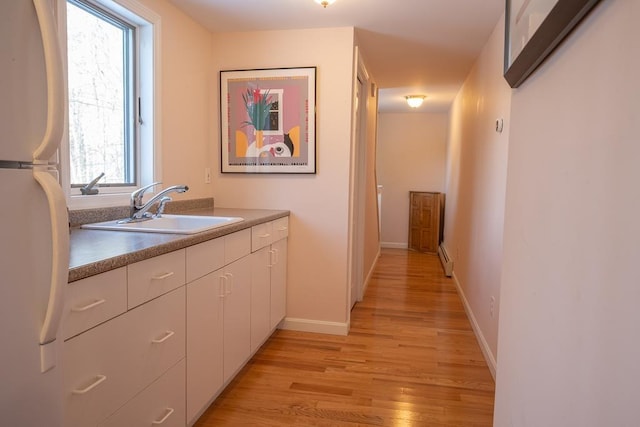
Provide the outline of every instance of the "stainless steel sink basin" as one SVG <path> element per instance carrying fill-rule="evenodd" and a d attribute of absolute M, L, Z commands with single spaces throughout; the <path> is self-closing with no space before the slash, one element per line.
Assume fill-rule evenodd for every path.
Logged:
<path fill-rule="evenodd" d="M 129 222 L 109 221 L 82 225 L 82 228 L 90 229 L 120 231 L 144 232 L 153 233 L 184 234 L 193 234 L 205 231 L 243 221 L 241 217 L 196 216 L 188 215 L 165 215 L 161 217 L 139 222 Z"/>

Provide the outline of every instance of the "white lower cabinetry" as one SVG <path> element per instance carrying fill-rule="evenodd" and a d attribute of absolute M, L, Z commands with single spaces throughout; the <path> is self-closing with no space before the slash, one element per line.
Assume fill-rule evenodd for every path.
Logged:
<path fill-rule="evenodd" d="M 185 359 L 183 359 L 168 371 L 145 389 L 109 418 L 99 425 L 99 427 L 151 426 L 172 427 L 185 427 Z"/>
<path fill-rule="evenodd" d="M 250 303 L 251 299 L 251 269 L 249 256 L 246 256 L 225 267 L 224 272 L 224 279 L 226 292 L 223 301 L 223 311 L 224 315 L 223 328 L 223 352 L 224 382 L 226 385 L 247 361 L 251 355 L 251 347 L 250 343 L 251 331 Z"/>
<path fill-rule="evenodd" d="M 288 218 L 286 217 L 267 223 L 252 228 L 252 268 L 251 319 L 251 342 L 252 352 L 256 351 L 270 335 L 271 333 L 284 318 L 286 313 L 287 248 L 288 226 Z"/>
<path fill-rule="evenodd" d="M 184 426 L 193 424 L 263 343 L 285 315 L 288 218 L 283 218 L 244 230 L 69 284 L 63 324 L 64 345 L 62 352 L 63 365 L 65 427 Z"/>
<path fill-rule="evenodd" d="M 250 230 L 243 230 L 187 249 L 187 277 L 196 279 L 187 284 L 187 420 L 192 424 L 250 357 L 250 324 L 251 272 L 250 260 L 251 238 Z M 193 263 L 192 260 L 205 260 L 207 267 L 203 267 L 203 262 Z M 204 273 L 204 277 L 196 278 Z"/>
<path fill-rule="evenodd" d="M 271 266 L 270 278 L 271 282 L 270 290 L 271 294 L 270 303 L 270 325 L 272 330 L 285 318 L 286 312 L 287 273 L 288 248 L 288 238 L 283 238 L 272 243 L 271 255 L 273 260 Z"/>
<path fill-rule="evenodd" d="M 269 247 L 264 247 L 251 254 L 251 273 L 252 271 L 251 283 L 251 351 L 254 352 L 262 345 L 269 335 L 272 329 L 270 319 L 271 289 L 271 282 L 270 278 L 271 270 L 271 253 Z"/>
<path fill-rule="evenodd" d="M 63 350 L 64 374 L 65 427 L 81 427 L 94 426 L 112 414 L 178 362 L 185 357 L 185 289 L 181 287 L 171 292 L 81 334 L 65 342 Z"/>
<path fill-rule="evenodd" d="M 219 273 L 213 272 L 187 285 L 187 384 L 187 420 L 194 420 L 208 406 L 213 398 L 221 391 L 223 384 L 223 324 L 222 301 L 224 292 Z"/>

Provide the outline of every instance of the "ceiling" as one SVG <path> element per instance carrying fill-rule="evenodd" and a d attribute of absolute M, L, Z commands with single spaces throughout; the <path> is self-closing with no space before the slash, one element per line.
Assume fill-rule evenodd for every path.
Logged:
<path fill-rule="evenodd" d="M 369 73 L 373 76 L 379 87 L 379 107 L 381 112 L 446 112 L 471 67 L 504 11 L 504 0 L 339 0 L 325 9 L 312 0 L 168 0 L 213 32 L 224 32 L 342 27 L 355 27 L 358 43 L 363 53 Z M 423 106 L 416 110 L 409 109 L 403 96 L 410 94 L 426 94 L 427 98 Z"/>

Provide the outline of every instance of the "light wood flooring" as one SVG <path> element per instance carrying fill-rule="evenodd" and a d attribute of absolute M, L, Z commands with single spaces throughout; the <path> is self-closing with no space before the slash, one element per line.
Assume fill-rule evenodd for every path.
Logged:
<path fill-rule="evenodd" d="M 396 249 L 383 249 L 364 298 L 352 311 L 350 333 L 347 337 L 279 330 L 274 334 L 198 421 L 196 427 L 233 426 L 490 426 L 492 422 L 494 395 L 494 383 L 472 330 L 452 280 L 445 277 L 436 256 Z"/>

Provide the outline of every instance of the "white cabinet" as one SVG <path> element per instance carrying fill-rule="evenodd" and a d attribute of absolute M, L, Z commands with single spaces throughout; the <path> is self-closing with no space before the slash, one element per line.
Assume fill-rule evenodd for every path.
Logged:
<path fill-rule="evenodd" d="M 185 250 L 184 249 L 151 258 L 127 266 L 128 282 L 128 308 L 130 309 L 185 284 Z"/>
<path fill-rule="evenodd" d="M 251 254 L 251 271 L 252 275 L 251 280 L 251 353 L 255 352 L 263 343 L 271 332 L 270 319 L 271 285 L 271 253 L 269 247 L 264 247 Z"/>
<path fill-rule="evenodd" d="M 286 314 L 287 270 L 288 251 L 287 253 L 288 241 L 287 237 L 277 241 L 272 244 L 271 255 L 272 259 L 270 275 L 271 282 L 270 293 L 270 326 L 271 330 L 275 329 L 280 322 L 284 319 Z"/>
<path fill-rule="evenodd" d="M 126 266 L 108 272 L 71 283 L 67 285 L 63 318 L 62 323 L 62 331 L 64 339 L 66 340 L 123 313 L 127 310 L 127 285 Z"/>
<path fill-rule="evenodd" d="M 274 236 L 272 241 L 277 241 L 288 237 L 289 223 L 289 217 L 284 217 L 273 221 L 272 230 Z"/>
<path fill-rule="evenodd" d="M 250 296 L 251 274 L 250 263 L 251 231 L 247 229 L 210 241 L 187 248 L 187 278 L 197 278 L 187 284 L 187 420 L 193 421 L 206 407 L 250 357 Z"/>
<path fill-rule="evenodd" d="M 287 217 L 252 227 L 252 252 L 251 305 L 251 349 L 254 353 L 264 342 L 284 317 L 286 313 L 286 286 L 288 219 Z"/>
<path fill-rule="evenodd" d="M 224 339 L 223 350 L 224 382 L 227 383 L 247 361 L 251 354 L 250 338 L 251 330 L 250 312 L 251 294 L 251 271 L 250 258 L 246 256 L 225 267 L 223 275 L 223 283 L 225 291 L 225 296 L 223 300 L 223 335 Z"/>
<path fill-rule="evenodd" d="M 149 425 L 182 426 L 193 423 L 258 349 L 285 315 L 288 218 L 283 218 L 87 278 L 68 285 L 62 330 L 65 341 L 62 349 L 65 427 L 105 427 Z"/>
<path fill-rule="evenodd" d="M 150 385 L 105 421 L 99 424 L 99 427 L 148 426 L 175 427 L 185 427 L 185 359 L 182 359 L 161 377 Z"/>
<path fill-rule="evenodd" d="M 218 271 L 204 276 L 187 285 L 187 383 L 187 420 L 194 420 L 218 393 L 223 388 L 223 324 L 222 301 L 224 294 L 223 286 Z"/>
<path fill-rule="evenodd" d="M 113 413 L 178 362 L 185 357 L 185 291 L 182 287 L 144 304 L 65 342 L 63 349 L 64 381 L 65 427 L 81 427 L 94 426 Z"/>

